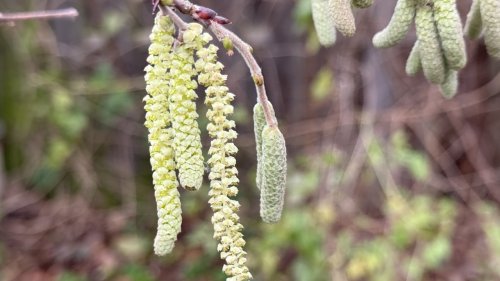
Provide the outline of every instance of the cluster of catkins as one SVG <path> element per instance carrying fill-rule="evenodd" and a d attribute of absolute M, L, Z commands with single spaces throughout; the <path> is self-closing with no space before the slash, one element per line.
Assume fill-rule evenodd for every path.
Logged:
<path fill-rule="evenodd" d="M 181 229 L 181 206 L 179 186 L 191 191 L 201 188 L 205 169 L 196 108 L 196 90 L 200 84 L 205 88 L 208 121 L 207 130 L 211 138 L 208 163 L 210 170 L 208 177 L 210 181 L 209 203 L 214 213 L 211 220 L 214 227 L 214 236 L 219 242 L 217 249 L 225 263 L 223 271 L 229 276 L 227 280 L 236 281 L 250 280 L 252 277 L 246 265 L 246 253 L 243 248 L 245 243 L 238 214 L 239 202 L 231 198 L 238 194 L 238 172 L 234 155 L 238 150 L 233 142 L 237 135 L 234 121 L 228 118 L 233 112 L 232 102 L 235 97 L 226 86 L 227 76 L 220 73 L 224 67 L 218 60 L 217 53 L 218 47 L 210 43 L 213 37 L 203 31 L 203 26 L 197 23 L 191 23 L 175 37 L 176 29 L 171 19 L 158 13 L 150 37 L 151 42 L 145 76 L 147 94 L 144 99 L 146 112 L 145 125 L 149 131 L 150 155 L 158 216 L 158 230 L 154 242 L 154 252 L 159 255 L 164 255 L 172 251 L 174 244 Z M 267 126 L 259 102 L 255 107 L 258 162 L 258 178 L 262 196 L 261 205 L 262 219 L 267 222 L 278 222 L 282 212 L 286 172 L 286 150 L 283 136 L 275 125 Z"/>
<path fill-rule="evenodd" d="M 403 40 L 413 22 L 415 22 L 417 39 L 406 62 L 406 73 L 411 76 L 423 70 L 424 75 L 431 83 L 439 85 L 443 96 L 450 98 L 456 94 L 458 86 L 458 77 L 457 72 L 465 66 L 467 60 L 461 20 L 456 5 L 456 0 L 397 0 L 393 15 L 388 25 L 374 36 L 373 41 L 374 46 L 380 48 L 386 48 L 394 46 Z M 472 39 L 479 37 L 483 30 L 488 53 L 492 56 L 500 59 L 500 0 L 474 0 L 467 19 L 465 34 Z M 345 17 L 353 17 L 350 8 L 347 13 L 345 8 L 341 11 L 332 10 L 332 3 L 347 2 L 340 0 L 313 0 L 313 17 L 320 43 L 326 46 L 333 44 L 335 40 L 335 33 L 332 27 L 334 22 L 340 17 L 334 15 L 338 13 L 343 13 Z M 368 7 L 373 1 L 358 1 L 352 0 L 352 7 Z M 358 3 L 363 2 L 364 6 Z"/>

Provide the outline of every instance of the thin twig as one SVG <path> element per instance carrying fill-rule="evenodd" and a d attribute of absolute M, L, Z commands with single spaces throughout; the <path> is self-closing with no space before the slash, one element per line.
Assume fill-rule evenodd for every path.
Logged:
<path fill-rule="evenodd" d="M 74 8 L 67 8 L 65 9 L 52 10 L 38 11 L 25 12 L 7 13 L 0 13 L 0 22 L 9 22 L 29 20 L 42 19 L 66 18 L 73 18 L 79 15 L 78 11 Z"/>
<path fill-rule="evenodd" d="M 178 27 L 180 32 L 181 32 L 187 29 L 188 25 L 188 24 L 181 19 L 175 12 L 173 12 L 171 8 L 163 6 L 160 5 L 160 9 L 163 15 L 169 16 L 177 27 Z"/>

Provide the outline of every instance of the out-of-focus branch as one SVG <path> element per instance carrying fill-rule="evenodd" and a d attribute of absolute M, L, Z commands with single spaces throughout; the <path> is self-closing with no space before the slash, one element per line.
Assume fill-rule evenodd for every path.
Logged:
<path fill-rule="evenodd" d="M 44 19 L 65 18 L 73 18 L 79 15 L 78 11 L 74 8 L 68 8 L 64 9 L 53 10 L 37 11 L 23 12 L 7 13 L 0 13 L 0 23 L 5 22 L 10 22 L 30 20 Z"/>

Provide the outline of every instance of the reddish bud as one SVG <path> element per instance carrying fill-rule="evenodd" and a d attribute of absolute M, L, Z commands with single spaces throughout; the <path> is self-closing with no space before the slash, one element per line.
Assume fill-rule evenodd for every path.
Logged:
<path fill-rule="evenodd" d="M 230 24 L 231 22 L 230 20 L 224 17 L 220 16 L 215 16 L 212 20 L 220 24 L 224 25 L 226 24 Z"/>
<path fill-rule="evenodd" d="M 197 6 L 195 12 L 197 16 L 197 17 L 203 20 L 211 20 L 217 17 L 217 13 L 211 9 L 201 6 Z"/>

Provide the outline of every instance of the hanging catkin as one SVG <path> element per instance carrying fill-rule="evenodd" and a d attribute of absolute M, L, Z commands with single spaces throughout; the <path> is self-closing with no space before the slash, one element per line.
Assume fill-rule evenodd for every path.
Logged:
<path fill-rule="evenodd" d="M 265 125 L 266 125 L 266 121 L 262 105 L 258 102 L 254 107 L 253 112 L 254 130 L 256 146 L 257 165 L 256 178 L 256 186 L 261 190 L 262 174 L 263 174 L 262 169 L 263 168 L 262 161 L 262 131 Z M 271 112 L 274 117 L 274 110 L 272 105 L 268 100 L 268 107 L 271 111 Z"/>
<path fill-rule="evenodd" d="M 480 10 L 480 0 L 473 0 L 471 8 L 467 16 L 467 18 L 464 30 L 466 36 L 472 39 L 476 39 L 477 38 L 481 35 L 482 29 L 482 22 Z"/>
<path fill-rule="evenodd" d="M 221 258 L 225 260 L 223 270 L 229 277 L 225 280 L 235 280 L 244 281 L 253 279 L 246 264 L 246 253 L 243 249 L 245 243 L 242 232 L 243 227 L 240 223 L 238 214 L 239 202 L 230 198 L 237 195 L 239 181 L 237 177 L 238 172 L 234 156 L 238 150 L 233 142 L 237 135 L 234 130 L 235 122 L 227 118 L 233 113 L 232 103 L 235 94 L 230 93 L 226 85 L 227 76 L 221 74 L 223 64 L 217 61 L 217 54 L 218 48 L 214 45 L 210 45 L 197 51 L 198 59 L 196 63 L 196 68 L 199 73 L 198 81 L 206 87 L 206 97 L 205 102 L 209 108 L 206 115 L 209 121 L 207 131 L 212 139 L 209 151 L 210 158 L 208 162 L 210 169 L 209 177 L 210 181 L 209 203 L 214 213 L 212 217 L 212 223 L 214 227 L 214 236 L 219 242 L 217 249 L 220 253 Z M 204 33 L 207 43 L 209 41 L 208 34 Z"/>
<path fill-rule="evenodd" d="M 500 0 L 480 0 L 480 9 L 483 26 L 483 31 L 485 43 L 488 53 L 493 57 L 500 59 Z"/>
<path fill-rule="evenodd" d="M 196 105 L 195 101 L 197 97 L 196 91 L 198 84 L 191 78 L 197 74 L 193 67 L 194 61 L 194 51 L 200 47 L 197 38 L 201 35 L 203 28 L 199 23 L 190 23 L 187 29 L 182 33 L 183 42 L 175 47 L 171 62 L 172 68 L 170 71 L 170 80 L 169 109 L 172 115 L 173 141 L 176 162 L 179 175 L 180 185 L 189 190 L 197 190 L 201 187 L 204 171 L 204 166 L 201 148 L 200 131 L 197 121 L 198 115 L 196 111 Z"/>
<path fill-rule="evenodd" d="M 456 94 L 458 86 L 458 74 L 456 70 L 448 70 L 445 80 L 440 86 L 441 91 L 444 97 L 447 98 L 452 98 Z"/>
<path fill-rule="evenodd" d="M 333 17 L 333 23 L 337 30 L 345 36 L 350 37 L 354 35 L 356 30 L 354 15 L 353 16 L 350 0 L 330 0 L 330 4 L 332 5 Z"/>
<path fill-rule="evenodd" d="M 172 130 L 169 126 L 171 121 L 171 116 L 168 110 L 168 83 L 169 79 L 168 70 L 171 54 L 171 47 L 174 41 L 173 35 L 174 31 L 174 26 L 168 17 L 164 17 L 158 14 L 155 19 L 155 23 L 150 36 L 151 44 L 149 48 L 148 65 L 145 69 L 146 90 L 148 94 L 144 99 L 145 103 L 146 118 L 145 125 L 148 129 L 148 138 L 150 145 L 150 160 L 153 172 L 153 179 L 158 217 L 158 228 L 154 243 L 154 250 L 157 255 L 164 255 L 172 251 L 174 244 L 181 229 L 181 204 L 177 188 L 178 184 L 176 176 L 173 151 L 171 146 L 172 140 Z"/>
<path fill-rule="evenodd" d="M 311 0 L 313 21 L 315 28 L 320 44 L 326 47 L 330 46 L 334 44 L 336 40 L 336 33 L 335 26 L 333 20 L 333 8 L 330 2 L 332 0 Z"/>
<path fill-rule="evenodd" d="M 380 48 L 387 48 L 395 45 L 401 41 L 407 33 L 410 26 L 415 16 L 416 6 L 416 0 L 398 0 L 395 8 L 394 13 L 388 25 L 381 31 L 376 34 L 373 39 L 373 43 L 375 47 Z"/>
<path fill-rule="evenodd" d="M 416 24 L 417 36 L 419 43 L 419 49 L 422 67 L 424 74 L 429 81 L 436 84 L 440 84 L 444 82 L 445 76 L 445 62 L 444 60 L 439 37 L 436 27 L 434 23 L 432 7 L 427 5 L 422 5 L 417 8 L 416 19 Z"/>
<path fill-rule="evenodd" d="M 266 125 L 262 132 L 262 180 L 260 204 L 260 215 L 264 222 L 271 223 L 275 223 L 280 220 L 284 202 L 287 165 L 286 160 L 286 149 L 284 137 L 277 127 L 270 127 Z"/>
<path fill-rule="evenodd" d="M 410 76 L 413 76 L 419 72 L 422 68 L 420 55 L 419 53 L 418 40 L 417 40 L 414 45 L 408 57 L 405 68 L 406 73 Z"/>
<path fill-rule="evenodd" d="M 436 27 L 437 27 L 443 53 L 446 59 L 447 67 L 454 70 L 458 70 L 464 67 L 466 63 L 467 57 L 466 58 L 465 44 L 462 33 L 462 28 L 460 16 L 457 10 L 455 0 L 435 0 L 433 7 L 433 15 Z"/>

